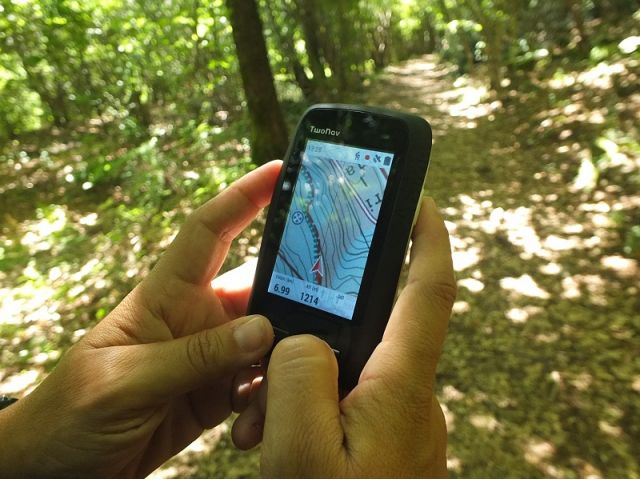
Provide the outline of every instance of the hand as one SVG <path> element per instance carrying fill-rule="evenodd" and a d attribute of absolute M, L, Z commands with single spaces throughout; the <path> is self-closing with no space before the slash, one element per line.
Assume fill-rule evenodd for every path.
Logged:
<path fill-rule="evenodd" d="M 281 162 L 273 162 L 248 174 L 192 214 L 151 273 L 102 321 L 68 352 L 55 369 L 34 392 L 0 413 L 0 427 L 4 445 L 0 450 L 0 476 L 52 477 L 57 476 L 142 476 L 148 474 L 199 436 L 203 430 L 222 422 L 231 412 L 231 383 L 235 373 L 259 361 L 269 349 L 273 340 L 273 331 L 265 317 L 236 318 L 244 313 L 248 289 L 234 291 L 217 282 L 217 289 L 210 285 L 226 256 L 231 240 L 269 203 Z"/>
<path fill-rule="evenodd" d="M 262 440 L 262 474 L 267 477 L 433 477 L 446 476 L 446 427 L 442 411 L 434 394 L 436 368 L 456 292 L 448 233 L 432 199 L 425 199 L 415 228 L 408 281 L 397 301 L 382 339 L 363 370 L 357 386 L 343 399 L 339 401 L 337 361 L 327 344 L 309 335 L 286 338 L 277 345 L 270 359 L 266 384 L 233 425 L 233 439 L 239 447 L 250 448 Z"/>

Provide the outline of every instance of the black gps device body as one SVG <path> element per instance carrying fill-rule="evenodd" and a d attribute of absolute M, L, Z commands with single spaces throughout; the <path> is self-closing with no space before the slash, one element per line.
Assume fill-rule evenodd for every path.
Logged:
<path fill-rule="evenodd" d="M 278 341 L 287 336 L 304 333 L 313 334 L 325 340 L 335 352 L 339 363 L 339 381 L 342 388 L 351 390 L 357 383 L 361 370 L 381 338 L 390 315 L 411 231 L 416 218 L 428 165 L 432 139 L 430 125 L 420 117 L 378 108 L 336 104 L 319 104 L 308 109 L 301 118 L 286 157 L 268 212 L 248 313 L 260 313 L 271 320 Z"/>

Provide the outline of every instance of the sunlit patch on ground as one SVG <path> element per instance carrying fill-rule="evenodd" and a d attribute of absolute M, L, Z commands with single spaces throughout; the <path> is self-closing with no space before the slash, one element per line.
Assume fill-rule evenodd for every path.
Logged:
<path fill-rule="evenodd" d="M 526 322 L 529 318 L 535 315 L 540 314 L 543 312 L 542 308 L 538 306 L 529 305 L 521 308 L 512 308 L 506 313 L 506 317 L 514 323 L 522 323 Z"/>
<path fill-rule="evenodd" d="M 633 278 L 637 279 L 640 278 L 640 271 L 638 267 L 638 262 L 634 259 L 626 258 L 619 255 L 612 255 L 610 256 L 606 256 L 601 259 L 601 263 L 603 266 L 616 272 L 619 276 L 627 278 Z"/>
<path fill-rule="evenodd" d="M 481 252 L 479 247 L 475 246 L 468 246 L 464 240 L 457 240 L 452 236 L 452 251 L 454 270 L 459 271 L 466 270 L 479 262 L 481 257 Z"/>
<path fill-rule="evenodd" d="M 453 306 L 452 311 L 454 314 L 462 314 L 468 312 L 470 308 L 469 303 L 465 301 L 460 301 L 460 300 L 455 302 Z"/>
<path fill-rule="evenodd" d="M 517 296 L 525 296 L 543 299 L 547 299 L 550 298 L 550 294 L 539 286 L 535 280 L 529 274 L 525 274 L 518 277 L 506 277 L 500 280 L 500 286 L 504 289 Z"/>
<path fill-rule="evenodd" d="M 638 376 L 632 348 L 639 348 L 638 259 L 629 252 L 640 253 L 631 236 L 626 250 L 621 252 L 619 228 L 638 218 L 640 196 L 635 185 L 640 159 L 637 137 L 628 132 L 634 122 L 612 123 L 612 111 L 620 112 L 620 118 L 638 118 L 640 102 L 630 97 L 623 103 L 611 96 L 609 86 L 631 81 L 638 67 L 627 61 L 621 64 L 605 63 L 584 71 L 561 73 L 538 85 L 546 92 L 554 92 L 559 101 L 512 96 L 509 105 L 492 104 L 483 87 L 465 78 L 451 88 L 443 87 L 448 72 L 416 62 L 404 64 L 376 88 L 372 98 L 384 104 L 424 114 L 434 128 L 432 164 L 426 189 L 442 210 L 450 236 L 459 290 L 440 367 L 441 397 L 450 431 L 449 468 L 453 476 L 593 476 L 638 474 L 638 465 L 630 448 L 632 439 L 640 440 L 628 416 L 637 411 Z M 620 418 L 606 411 L 613 404 L 624 414 Z M 405 87 L 399 95 L 393 85 Z"/>
<path fill-rule="evenodd" d="M 110 125 L 93 122 L 88 129 L 79 127 L 72 140 L 60 137 L 43 137 L 22 144 L 17 141 L 0 149 L 0 175 L 3 180 L 0 186 L 0 362 L 0 392 L 20 396 L 32 389 L 55 364 L 63 352 L 82 337 L 97 321 L 101 320 L 150 269 L 163 249 L 171 242 L 186 215 L 252 166 L 245 158 L 230 158 L 248 149 L 241 137 L 228 144 L 228 153 L 217 153 L 228 162 L 225 168 L 205 160 L 220 132 L 202 129 L 200 137 L 186 147 L 164 137 L 171 129 L 154 128 L 155 136 L 133 146 L 128 140 L 105 130 Z M 244 243 L 237 248 L 244 254 L 255 250 L 257 230 L 254 226 L 246 235 Z M 226 267 L 233 266 L 239 257 L 232 255 Z M 174 157 L 182 152 L 180 170 Z"/>
<path fill-rule="evenodd" d="M 0 289 L 0 323 L 18 325 L 40 320 L 47 321 L 56 321 L 60 319 L 60 315 L 57 312 L 57 302 L 52 300 L 56 291 L 48 286 L 42 284 L 38 286 L 31 285 L 27 286 L 20 286 L 12 289 L 6 288 Z M 34 274 L 34 269 L 29 267 L 24 271 L 24 275 L 34 280 L 39 279 Z"/>
<path fill-rule="evenodd" d="M 550 443 L 546 441 L 536 440 L 531 440 L 525 447 L 524 457 L 526 461 L 538 467 L 549 477 L 557 477 L 561 476 L 561 472 L 556 468 L 548 462 L 556 451 L 555 447 Z"/>
<path fill-rule="evenodd" d="M 12 395 L 20 394 L 26 392 L 35 384 L 39 377 L 39 372 L 36 370 L 30 370 L 12 375 L 2 381 L 1 386 L 3 394 Z"/>
<path fill-rule="evenodd" d="M 221 424 L 219 426 L 207 431 L 200 436 L 169 462 L 155 471 L 147 478 L 154 479 L 183 478 L 191 477 L 194 473 L 194 468 L 188 464 L 196 458 L 211 455 L 222 435 L 226 434 L 228 430 L 227 424 Z"/>
<path fill-rule="evenodd" d="M 625 73 L 626 69 L 625 65 L 621 63 L 617 63 L 609 64 L 605 62 L 601 62 L 596 66 L 585 71 L 581 72 L 575 72 L 564 74 L 559 73 L 547 83 L 551 89 L 560 89 L 580 84 L 585 87 L 604 90 L 609 89 L 613 86 L 612 81 L 612 77 Z"/>
<path fill-rule="evenodd" d="M 466 77 L 459 77 L 453 84 L 454 88 L 436 95 L 436 98 L 440 99 L 438 109 L 455 119 L 455 125 L 462 128 L 474 128 L 478 125 L 474 120 L 478 118 L 490 116 L 496 110 L 502 107 L 502 103 L 496 100 L 492 101 L 489 100 L 488 90 L 485 84 Z"/>
<path fill-rule="evenodd" d="M 232 418 L 222 424 L 210 430 L 206 431 L 188 447 L 160 468 L 151 474 L 149 478 L 157 479 L 166 478 L 259 478 L 259 448 L 246 452 L 238 450 L 232 445 L 230 434 Z"/>
<path fill-rule="evenodd" d="M 485 287 L 484 283 L 476 279 L 472 278 L 466 278 L 464 279 L 458 280 L 458 286 L 465 288 L 473 293 L 477 293 L 482 291 Z"/>
<path fill-rule="evenodd" d="M 474 427 L 487 430 L 491 432 L 495 431 L 499 427 L 499 423 L 494 416 L 483 414 L 470 415 L 469 420 Z"/>

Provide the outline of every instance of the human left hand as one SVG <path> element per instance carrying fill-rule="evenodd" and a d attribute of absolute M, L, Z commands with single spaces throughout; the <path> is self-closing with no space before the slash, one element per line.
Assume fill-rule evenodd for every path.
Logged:
<path fill-rule="evenodd" d="M 311 335 L 301 335 L 285 338 L 277 344 L 270 357 L 266 383 L 240 403 L 242 412 L 235 422 L 232 431 L 233 440 L 239 448 L 251 448 L 261 442 L 261 471 L 266 478 L 431 478 L 447 476 L 446 463 L 447 432 L 444 415 L 436 396 L 436 371 L 456 293 L 456 287 L 448 232 L 433 200 L 425 198 L 415 226 L 407 282 L 396 302 L 382 338 L 363 369 L 357 385 L 341 399 L 338 387 L 338 364 L 334 353 L 325 342 Z"/>
<path fill-rule="evenodd" d="M 271 162 L 245 176 L 192 214 L 151 273 L 103 320 L 66 354 L 55 369 L 34 392 L 0 413 L 0 425 L 4 446 L 0 450 L 0 476 L 52 477 L 57 476 L 145 476 L 199 436 L 203 430 L 219 424 L 231 413 L 231 379 L 238 372 L 259 361 L 269 349 L 273 340 L 273 332 L 267 319 L 259 316 L 243 317 L 248 288 L 235 291 L 219 284 L 212 289 L 211 281 L 222 265 L 232 240 L 269 202 L 280 168 L 280 162 Z"/>

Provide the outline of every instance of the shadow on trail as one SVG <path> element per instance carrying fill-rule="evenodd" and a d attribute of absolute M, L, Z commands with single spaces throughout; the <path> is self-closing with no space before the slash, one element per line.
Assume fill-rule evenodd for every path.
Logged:
<path fill-rule="evenodd" d="M 640 199 L 633 187 L 604 179 L 590 194 L 574 187 L 581 163 L 580 156 L 591 147 L 580 140 L 581 127 L 595 129 L 588 120 L 555 130 L 546 116 L 546 91 L 512 93 L 505 105 L 484 100 L 487 91 L 473 81 L 453 80 L 447 68 L 437 64 L 434 58 L 426 57 L 389 68 L 367 92 L 365 102 L 413 112 L 429 119 L 434 131 L 434 143 L 426 189 L 443 211 L 450 232 L 459 291 L 439 372 L 439 396 L 444 405 L 450 435 L 449 464 L 452 475 L 483 477 L 543 477 L 639 476 L 640 428 L 636 420 L 640 414 L 640 363 L 639 359 L 640 307 L 637 262 L 621 253 L 621 239 L 610 217 L 617 212 L 637 216 Z"/>

